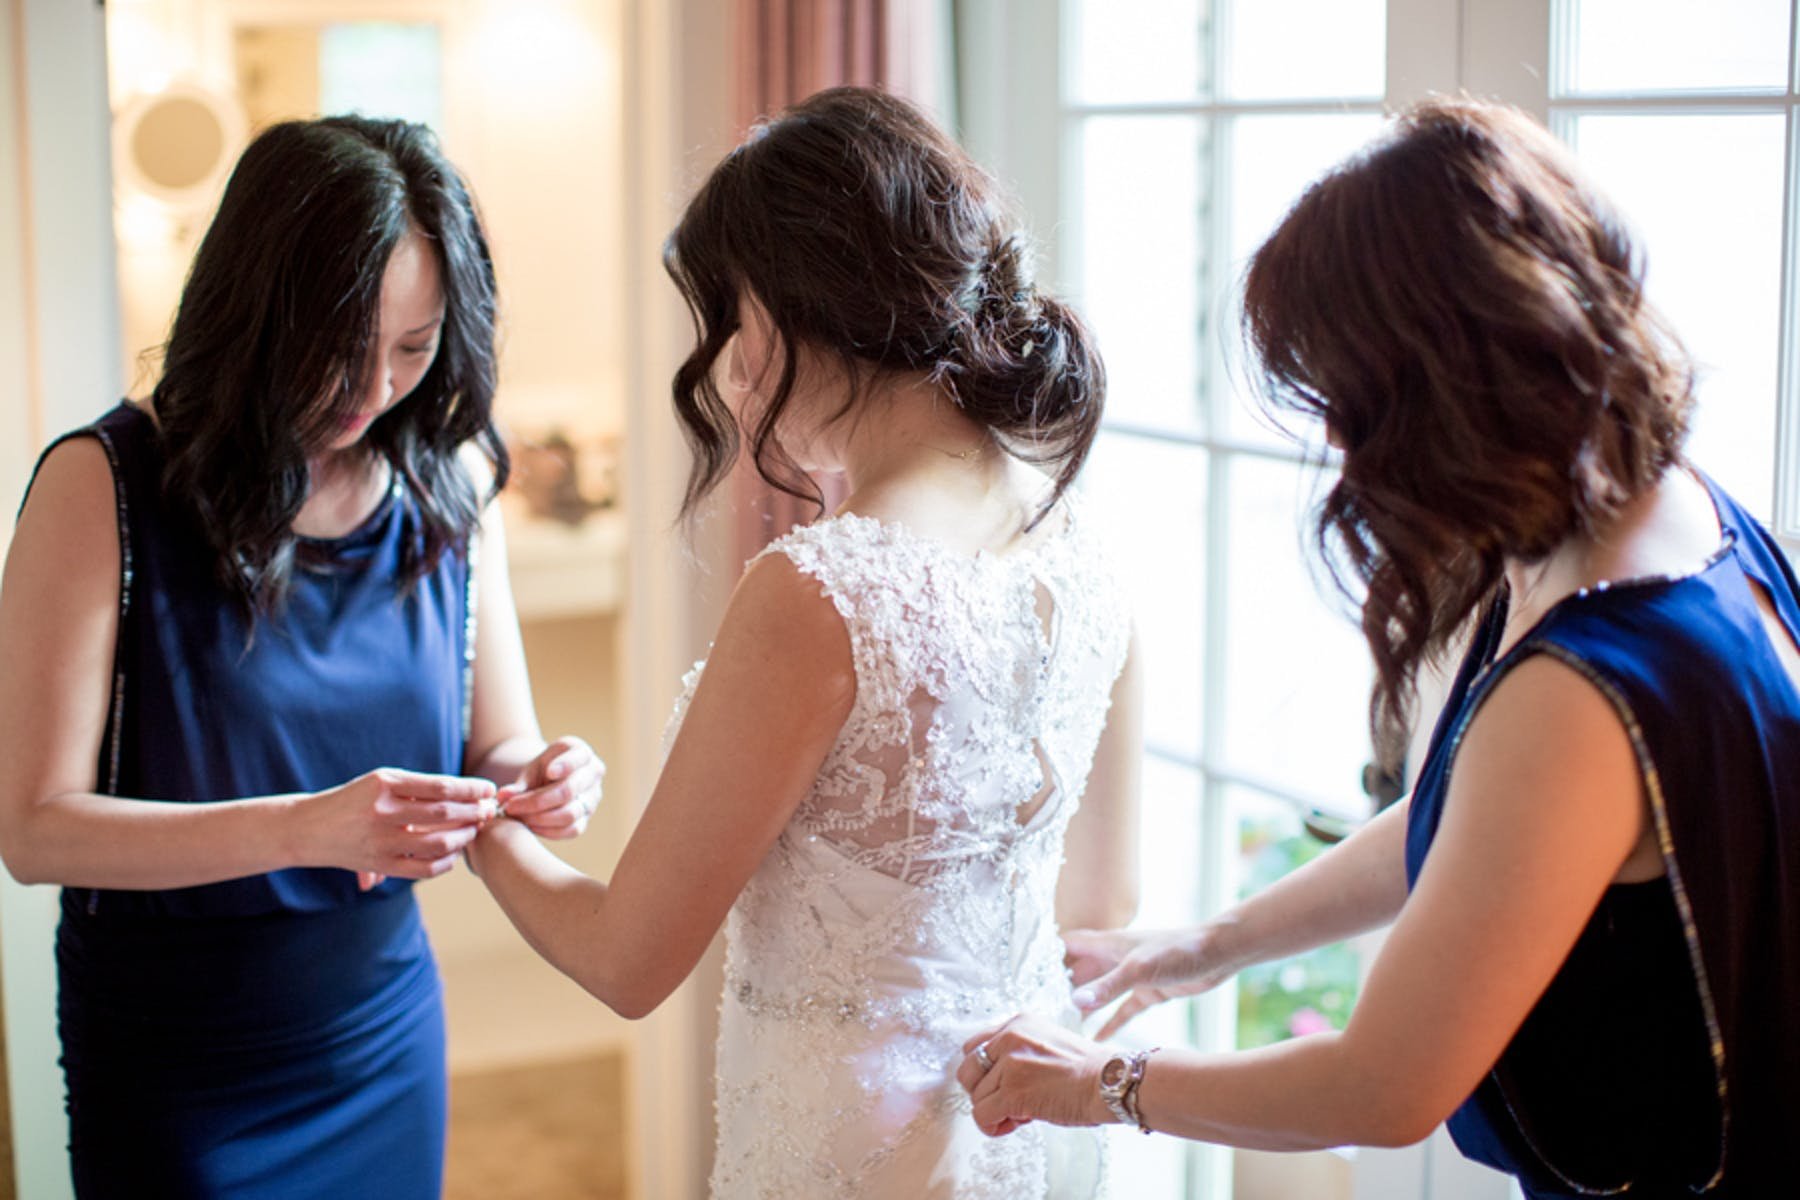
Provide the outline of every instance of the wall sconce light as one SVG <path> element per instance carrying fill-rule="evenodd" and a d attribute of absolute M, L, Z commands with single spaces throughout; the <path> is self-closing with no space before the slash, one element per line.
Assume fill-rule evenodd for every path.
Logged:
<path fill-rule="evenodd" d="M 116 112 L 113 124 L 113 156 L 115 173 L 121 184 L 118 226 L 121 237 L 141 241 L 179 238 L 189 222 L 205 213 L 214 202 L 245 140 L 246 123 L 240 108 L 229 98 L 192 82 L 174 82 L 154 92 L 137 95 Z"/>

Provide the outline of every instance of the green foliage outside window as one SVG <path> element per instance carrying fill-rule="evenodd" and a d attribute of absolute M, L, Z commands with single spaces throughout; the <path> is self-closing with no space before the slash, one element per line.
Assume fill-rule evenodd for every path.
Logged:
<path fill-rule="evenodd" d="M 1290 1037 L 1344 1027 L 1355 999 L 1359 973 L 1359 957 L 1348 943 L 1337 943 L 1296 958 L 1257 965 L 1238 976 L 1237 1045 L 1242 1050 L 1268 1045 Z M 1285 815 L 1248 817 L 1239 823 L 1239 853 L 1242 872 L 1240 895 L 1256 893 L 1314 858 L 1327 847 L 1303 831 L 1296 817 Z"/>

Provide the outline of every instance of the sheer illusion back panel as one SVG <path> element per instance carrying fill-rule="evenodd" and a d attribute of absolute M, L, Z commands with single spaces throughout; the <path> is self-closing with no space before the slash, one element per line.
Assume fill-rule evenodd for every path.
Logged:
<path fill-rule="evenodd" d="M 1087 598 L 1091 628 L 1065 652 L 1063 592 L 1084 586 L 1091 571 L 1071 553 L 1072 531 L 1066 528 L 1014 553 L 970 555 L 889 522 L 846 515 L 801 531 L 764 552 L 785 554 L 832 598 L 850 629 L 859 696 L 843 732 L 800 816 L 809 828 L 861 864 L 911 883 L 1013 837 L 1065 804 L 1084 782 L 1122 654 L 1099 653 L 1122 639 L 1123 617 L 1103 618 L 1095 596 Z"/>
<path fill-rule="evenodd" d="M 784 555 L 832 601 L 849 634 L 858 691 L 850 713 L 810 790 L 729 914 L 719 1046 L 714 1196 L 887 1197 L 1015 1200 L 1101 1195 L 1105 1151 L 1095 1131 L 1033 1126 L 998 1142 L 978 1134 L 953 1075 L 962 1040 L 982 1024 L 1021 1010 L 1077 1021 L 1054 912 L 1065 832 L 1083 793 L 1129 637 L 1123 599 L 1076 515 L 1014 553 L 970 555 L 889 522 L 846 514 L 794 531 L 764 551 Z M 805 1086 L 795 1087 L 796 1063 L 808 1064 Z"/>

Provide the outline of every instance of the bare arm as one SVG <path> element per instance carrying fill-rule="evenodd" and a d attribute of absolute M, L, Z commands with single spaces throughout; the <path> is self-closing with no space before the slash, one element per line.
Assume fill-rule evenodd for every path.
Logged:
<path fill-rule="evenodd" d="M 1166 930 L 1081 929 L 1068 933 L 1069 961 L 1077 984 L 1076 1003 L 1090 1013 L 1123 996 L 1127 997 L 1097 1034 L 1104 1040 L 1147 1008 L 1170 999 L 1205 993 L 1249 966 L 1299 954 L 1386 925 L 1397 916 L 1406 897 L 1404 850 L 1409 797 L 1389 807 L 1344 841 L 1264 890 L 1194 928 Z M 1419 677 L 1414 732 L 1408 756 L 1409 771 L 1421 765 L 1451 685 L 1449 667 L 1461 659 L 1461 638 Z"/>
<path fill-rule="evenodd" d="M 754 565 L 738 586 L 681 729 L 648 804 L 610 883 L 599 882 L 562 863 L 514 821 L 495 822 L 471 848 L 472 862 L 508 916 L 538 952 L 611 1008 L 632 1019 L 650 1012 L 685 979 L 812 784 L 852 707 L 855 679 L 848 633 L 839 614 L 814 583 L 784 558 L 770 556 Z"/>
<path fill-rule="evenodd" d="M 583 833 L 599 801 L 605 764 L 583 739 L 567 735 L 546 743 L 537 718 L 508 567 L 507 542 L 501 504 L 492 501 L 483 515 L 477 557 L 477 615 L 469 742 L 465 751 L 464 770 L 502 786 L 505 809 L 543 837 L 571 838 Z M 481 488 L 488 479 L 485 461 L 470 453 L 463 459 Z"/>
<path fill-rule="evenodd" d="M 1495 689 L 1463 741 L 1441 825 L 1419 879 L 1375 964 L 1345 1031 L 1312 1035 L 1256 1051 L 1215 1056 L 1175 1050 L 1156 1054 L 1138 1095 L 1148 1125 L 1186 1137 L 1256 1148 L 1303 1149 L 1350 1143 L 1396 1145 L 1419 1140 L 1454 1110 L 1494 1063 L 1554 974 L 1641 836 L 1647 819 L 1636 761 L 1621 721 L 1604 697 L 1570 668 L 1545 657 L 1523 663 Z M 1106 1119 L 1094 1086 L 1105 1049 L 1061 1033 L 1049 1038 L 1031 1022 L 999 1034 L 992 1056 L 1019 1049 L 1014 1069 L 970 1075 L 978 1121 L 991 1132 L 1004 1132 L 1031 1117 L 1081 1124 Z"/>
<path fill-rule="evenodd" d="M 1086 1012 L 1096 1011 L 1122 996 L 1127 997 L 1097 1035 L 1105 1039 L 1145 1009 L 1171 999 L 1205 993 L 1249 966 L 1305 952 L 1391 922 L 1405 901 L 1404 843 L 1407 800 L 1379 814 L 1345 841 L 1263 890 L 1197 927 L 1171 930 L 1077 930 L 1066 934 L 1071 969 L 1078 985 L 1075 1001 Z"/>
<path fill-rule="evenodd" d="M 1088 777 L 1087 787 L 1065 837 L 1065 861 L 1057 889 L 1057 917 L 1061 928 L 1122 926 L 1129 923 L 1139 907 L 1138 852 L 1141 765 L 1143 752 L 1143 691 L 1139 643 L 1134 633 L 1120 675 L 1113 688 L 1110 708 Z"/>
<path fill-rule="evenodd" d="M 99 444 L 76 438 L 48 456 L 21 515 L 0 584 L 0 753 L 10 765 L 0 780 L 0 858 L 20 882 L 135 889 L 169 888 L 208 883 L 293 866 L 340 866 L 419 878 L 447 870 L 473 828 L 411 832 L 409 822 L 471 826 L 492 789 L 484 783 L 401 771 L 377 771 L 326 792 L 198 804 L 124 799 L 97 794 L 96 765 L 105 725 L 118 627 L 120 552 L 111 469 Z"/>

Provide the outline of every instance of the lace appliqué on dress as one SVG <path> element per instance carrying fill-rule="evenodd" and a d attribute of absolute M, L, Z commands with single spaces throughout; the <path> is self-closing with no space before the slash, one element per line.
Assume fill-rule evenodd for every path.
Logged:
<path fill-rule="evenodd" d="M 718 1197 L 1086 1198 L 1104 1193 L 1101 1135 L 1035 1124 L 998 1141 L 981 1136 L 953 1076 L 963 1040 L 983 1024 L 1023 1009 L 1075 1020 L 1053 907 L 1065 832 L 1084 788 L 1129 637 L 1125 606 L 1100 553 L 1077 522 L 1014 555 L 970 555 L 871 517 L 839 516 L 796 530 L 768 547 L 818 582 L 849 631 L 858 686 L 852 710 L 812 789 L 730 913 L 717 1077 L 718 1148 L 711 1188 Z M 671 742 L 703 668 L 690 672 L 669 729 Z"/>

